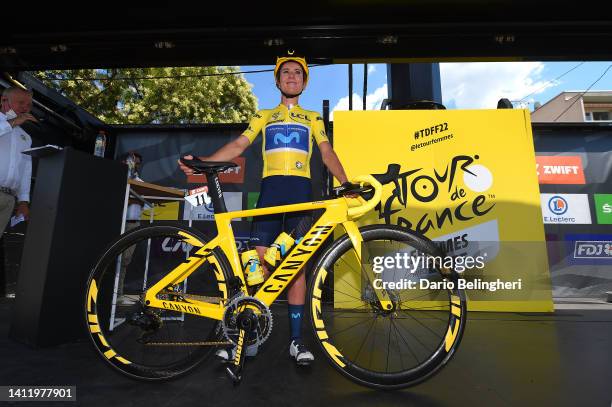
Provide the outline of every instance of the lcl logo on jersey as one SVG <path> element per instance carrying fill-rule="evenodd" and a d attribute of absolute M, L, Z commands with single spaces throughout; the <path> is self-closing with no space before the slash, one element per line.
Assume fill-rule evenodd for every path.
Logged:
<path fill-rule="evenodd" d="M 538 178 L 540 184 L 585 184 L 585 179 L 581 157 L 579 156 L 536 156 L 536 167 Z"/>
<path fill-rule="evenodd" d="M 295 119 L 296 118 L 298 119 L 310 121 L 310 118 L 306 115 L 299 113 L 292 112 L 291 111 L 290 116 Z"/>

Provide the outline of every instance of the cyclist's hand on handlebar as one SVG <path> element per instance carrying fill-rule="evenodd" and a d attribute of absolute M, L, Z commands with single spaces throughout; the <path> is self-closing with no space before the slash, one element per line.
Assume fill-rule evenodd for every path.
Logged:
<path fill-rule="evenodd" d="M 343 183 L 342 182 L 342 187 L 346 188 L 347 190 L 353 188 L 354 186 L 353 184 L 348 181 L 347 181 Z M 344 194 L 343 196 L 347 198 L 351 198 L 355 199 L 359 197 L 359 194 L 355 193 L 351 193 L 349 194 Z"/>
<path fill-rule="evenodd" d="M 192 175 L 194 174 L 194 170 L 190 168 L 183 163 L 182 163 L 181 159 L 178 159 L 177 161 L 180 169 L 182 171 L 187 175 Z M 191 155 L 186 155 L 181 158 L 188 160 L 193 160 L 194 157 Z"/>
<path fill-rule="evenodd" d="M 348 181 L 343 183 L 338 187 L 334 188 L 332 196 L 339 197 L 351 198 L 355 199 L 360 197 L 360 188 L 359 184 L 354 184 Z"/>

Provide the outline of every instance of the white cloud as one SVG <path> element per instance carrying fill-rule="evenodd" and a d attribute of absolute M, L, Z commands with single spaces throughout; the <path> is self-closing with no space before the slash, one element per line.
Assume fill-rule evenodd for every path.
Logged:
<path fill-rule="evenodd" d="M 383 99 L 387 98 L 388 93 L 387 88 L 387 84 L 385 84 L 366 96 L 366 110 L 379 110 Z M 338 102 L 330 114 L 330 121 L 333 121 L 333 112 L 337 110 L 342 110 L 344 111 L 349 110 L 349 95 L 344 97 L 340 98 Z M 353 110 L 363 110 L 363 98 L 358 94 L 353 92 Z"/>
<path fill-rule="evenodd" d="M 444 63 L 440 65 L 441 73 L 443 103 L 448 106 L 452 103 L 454 108 L 463 109 L 496 108 L 498 100 L 502 98 L 507 98 L 512 101 L 518 100 L 534 92 L 540 93 L 557 84 L 541 80 L 541 74 L 545 64 L 538 62 L 494 62 L 484 63 Z M 527 107 L 525 106 L 518 106 L 515 102 L 515 107 Z M 529 101 L 533 100 L 530 96 Z"/>
<path fill-rule="evenodd" d="M 374 73 L 375 72 L 377 68 L 376 69 L 376 65 L 372 64 L 369 64 L 368 67 L 368 74 Z"/>

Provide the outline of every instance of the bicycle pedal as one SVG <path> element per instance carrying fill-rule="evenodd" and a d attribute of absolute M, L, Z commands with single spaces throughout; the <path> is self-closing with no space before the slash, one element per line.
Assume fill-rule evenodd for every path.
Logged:
<path fill-rule="evenodd" d="M 242 379 L 242 374 L 238 371 L 234 372 L 232 368 L 232 366 L 228 366 L 227 368 L 226 366 L 226 372 L 232 381 L 234 385 L 239 385 Z"/>

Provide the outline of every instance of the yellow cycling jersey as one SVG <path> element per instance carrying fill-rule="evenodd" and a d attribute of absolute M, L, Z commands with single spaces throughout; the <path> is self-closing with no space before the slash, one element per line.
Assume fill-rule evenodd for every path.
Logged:
<path fill-rule="evenodd" d="M 305 110 L 297 105 L 288 108 L 280 103 L 276 108 L 260 110 L 251 120 L 248 127 L 242 134 L 248 138 L 252 144 L 261 131 L 263 135 L 262 156 L 264 161 L 263 166 L 263 178 L 276 175 L 290 175 L 310 178 L 310 168 L 309 164 L 312 151 L 312 139 L 316 140 L 318 146 L 327 140 L 323 119 L 317 112 Z"/>

